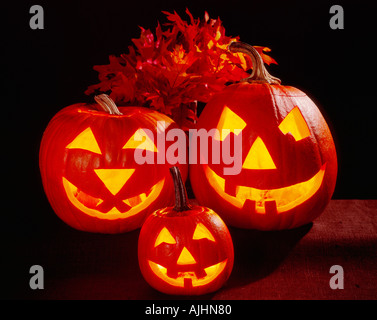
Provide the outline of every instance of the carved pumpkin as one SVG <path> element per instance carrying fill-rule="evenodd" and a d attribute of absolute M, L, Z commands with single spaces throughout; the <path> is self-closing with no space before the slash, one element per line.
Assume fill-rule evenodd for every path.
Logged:
<path fill-rule="evenodd" d="M 145 108 L 133 107 L 122 107 L 118 109 L 107 95 L 96 96 L 97 105 L 77 104 L 65 108 L 55 115 L 48 125 L 44 133 L 40 149 L 40 169 L 44 189 L 51 206 L 59 217 L 69 225 L 80 230 L 103 233 L 120 233 L 140 227 L 146 216 L 157 209 L 172 203 L 171 199 L 174 192 L 174 187 L 170 177 L 168 164 L 136 164 L 134 155 L 136 150 L 147 153 L 152 153 L 155 158 L 158 152 L 165 152 L 165 150 L 158 150 L 155 144 L 158 131 L 169 130 L 177 126 L 171 119 L 160 113 Z M 165 121 L 165 128 L 157 128 L 157 121 Z M 182 173 L 187 176 L 187 166 L 181 165 Z M 145 134 L 146 129 L 153 133 L 153 137 Z M 166 143 L 167 149 L 170 143 Z"/>
<path fill-rule="evenodd" d="M 219 216 L 210 209 L 205 207 L 188 205 L 186 191 L 177 167 L 171 168 L 176 190 L 176 206 L 158 210 L 147 218 L 141 229 L 138 245 L 139 266 L 146 281 L 154 288 L 164 293 L 182 295 L 198 295 L 208 293 L 219 289 L 229 277 L 233 266 L 234 255 L 231 237 L 226 226 Z"/>
<path fill-rule="evenodd" d="M 270 230 L 293 228 L 310 222 L 321 214 L 332 196 L 335 186 L 337 171 L 337 159 L 334 143 L 328 125 L 314 102 L 303 92 L 293 87 L 280 85 L 280 80 L 270 75 L 265 68 L 262 60 L 257 51 L 251 46 L 237 41 L 228 46 L 232 52 L 242 52 L 250 55 L 253 63 L 253 72 L 250 77 L 227 87 L 207 104 L 199 118 L 197 128 L 209 130 L 216 127 L 220 133 L 213 138 L 220 140 L 220 144 L 226 143 L 234 143 L 236 129 L 242 129 L 242 168 L 238 175 L 223 175 L 223 169 L 227 166 L 222 162 L 215 164 L 194 164 L 190 166 L 190 179 L 194 193 L 200 204 L 213 208 L 229 224 L 237 227 Z"/>

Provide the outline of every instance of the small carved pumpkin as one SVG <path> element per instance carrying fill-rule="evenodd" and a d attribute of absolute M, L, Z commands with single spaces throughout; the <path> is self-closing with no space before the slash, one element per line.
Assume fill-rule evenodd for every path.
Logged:
<path fill-rule="evenodd" d="M 170 177 L 168 164 L 146 164 L 140 165 L 135 162 L 135 150 L 140 149 L 156 157 L 158 152 L 165 152 L 165 150 L 158 150 L 155 143 L 158 130 L 169 130 L 178 126 L 169 118 L 158 112 L 138 107 L 117 107 L 107 95 L 96 96 L 97 105 L 77 104 L 65 108 L 55 115 L 48 125 L 44 133 L 40 149 L 40 168 L 44 190 L 51 205 L 58 216 L 69 225 L 80 230 L 103 233 L 118 233 L 132 230 L 140 227 L 146 216 L 157 209 L 172 203 L 171 199 L 174 192 L 174 187 Z M 165 121 L 165 128 L 157 128 L 157 121 Z M 187 165 L 181 165 L 182 174 L 187 175 Z M 153 137 L 145 134 L 146 129 L 153 133 Z M 168 148 L 169 142 L 164 146 Z"/>
<path fill-rule="evenodd" d="M 226 226 L 219 216 L 210 209 L 205 207 L 188 205 L 186 191 L 177 167 L 171 168 L 176 190 L 176 206 L 158 210 L 147 218 L 141 229 L 138 245 L 138 258 L 141 271 L 146 281 L 154 288 L 165 293 L 177 295 L 198 295 L 208 293 L 219 289 L 229 277 L 233 266 L 234 255 L 231 237 Z"/>
<path fill-rule="evenodd" d="M 262 60 L 258 53 L 252 46 L 239 42 L 233 42 L 229 47 L 232 52 L 242 52 L 250 55 L 253 63 L 253 72 L 250 77 L 236 84 L 231 85 L 215 96 L 205 107 L 198 121 L 197 128 L 209 130 L 216 127 L 220 134 L 213 137 L 221 142 L 232 143 L 236 129 L 242 129 L 242 169 L 238 175 L 223 175 L 224 163 L 194 164 L 190 166 L 190 179 L 194 193 L 200 204 L 213 208 L 229 224 L 237 227 L 270 230 L 293 228 L 310 222 L 321 214 L 332 196 L 335 186 L 337 171 L 337 158 L 333 140 L 326 122 L 317 107 L 307 95 L 296 88 L 280 85 L 280 80 L 270 75 L 265 68 Z"/>

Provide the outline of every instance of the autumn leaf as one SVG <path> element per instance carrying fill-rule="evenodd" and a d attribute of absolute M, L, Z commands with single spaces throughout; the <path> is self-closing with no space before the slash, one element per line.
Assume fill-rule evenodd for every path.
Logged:
<path fill-rule="evenodd" d="M 123 53 L 119 57 L 109 56 L 109 64 L 93 66 L 98 73 L 99 83 L 89 86 L 85 93 L 89 95 L 104 92 L 109 94 L 118 106 L 135 105 L 147 107 L 166 114 L 174 119 L 180 126 L 186 130 L 193 127 L 197 119 L 197 102 L 207 102 L 217 92 L 221 91 L 230 82 L 234 82 L 247 77 L 252 66 L 251 60 L 243 54 L 229 52 L 228 45 L 233 41 L 239 41 L 238 37 L 227 36 L 222 21 L 218 19 L 211 19 L 206 11 L 203 19 L 193 17 L 190 11 L 186 9 L 189 20 L 185 21 L 175 11 L 171 13 L 163 11 L 167 20 L 162 26 L 159 22 L 154 33 L 150 30 L 140 27 L 140 37 L 132 40 L 132 44 L 128 48 L 128 53 Z M 270 48 L 255 46 L 266 64 L 277 63 L 274 59 L 269 56 Z"/>

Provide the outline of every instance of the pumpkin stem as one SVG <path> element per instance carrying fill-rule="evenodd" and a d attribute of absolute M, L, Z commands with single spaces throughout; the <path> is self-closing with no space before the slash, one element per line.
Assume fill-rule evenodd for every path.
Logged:
<path fill-rule="evenodd" d="M 256 49 L 252 46 L 246 43 L 233 41 L 228 47 L 229 51 L 233 53 L 240 52 L 246 54 L 250 57 L 252 61 L 253 69 L 252 74 L 247 78 L 241 80 L 241 82 L 258 83 L 280 84 L 281 80 L 269 74 L 267 70 L 264 65 L 263 61 L 260 55 Z"/>
<path fill-rule="evenodd" d="M 94 98 L 97 103 L 96 108 L 101 111 L 104 111 L 112 115 L 122 115 L 115 103 L 108 95 L 104 94 L 101 94 L 94 97 Z"/>
<path fill-rule="evenodd" d="M 175 205 L 174 210 L 178 212 L 186 211 L 191 209 L 191 207 L 188 203 L 187 194 L 181 175 L 179 168 L 174 166 L 169 169 L 173 179 L 175 192 Z"/>

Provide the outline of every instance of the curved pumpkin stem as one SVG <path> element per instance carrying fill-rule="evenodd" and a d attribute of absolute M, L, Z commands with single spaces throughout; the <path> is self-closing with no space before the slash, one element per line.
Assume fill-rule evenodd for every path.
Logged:
<path fill-rule="evenodd" d="M 191 210 L 191 206 L 188 203 L 187 194 L 186 189 L 183 182 L 180 171 L 178 167 L 172 167 L 169 169 L 173 179 L 175 192 L 175 205 L 174 210 L 178 212 L 187 211 L 187 210 Z"/>
<path fill-rule="evenodd" d="M 104 111 L 112 115 L 122 115 L 115 103 L 108 95 L 104 94 L 101 94 L 94 97 L 94 98 L 98 105 L 96 106 L 100 111 Z"/>
<path fill-rule="evenodd" d="M 252 74 L 247 78 L 241 80 L 241 82 L 258 83 L 280 84 L 281 80 L 269 74 L 267 70 L 264 65 L 263 61 L 260 55 L 256 49 L 252 46 L 246 43 L 240 42 L 232 42 L 228 47 L 229 51 L 233 53 L 240 52 L 246 54 L 250 57 L 252 61 L 253 69 Z"/>

